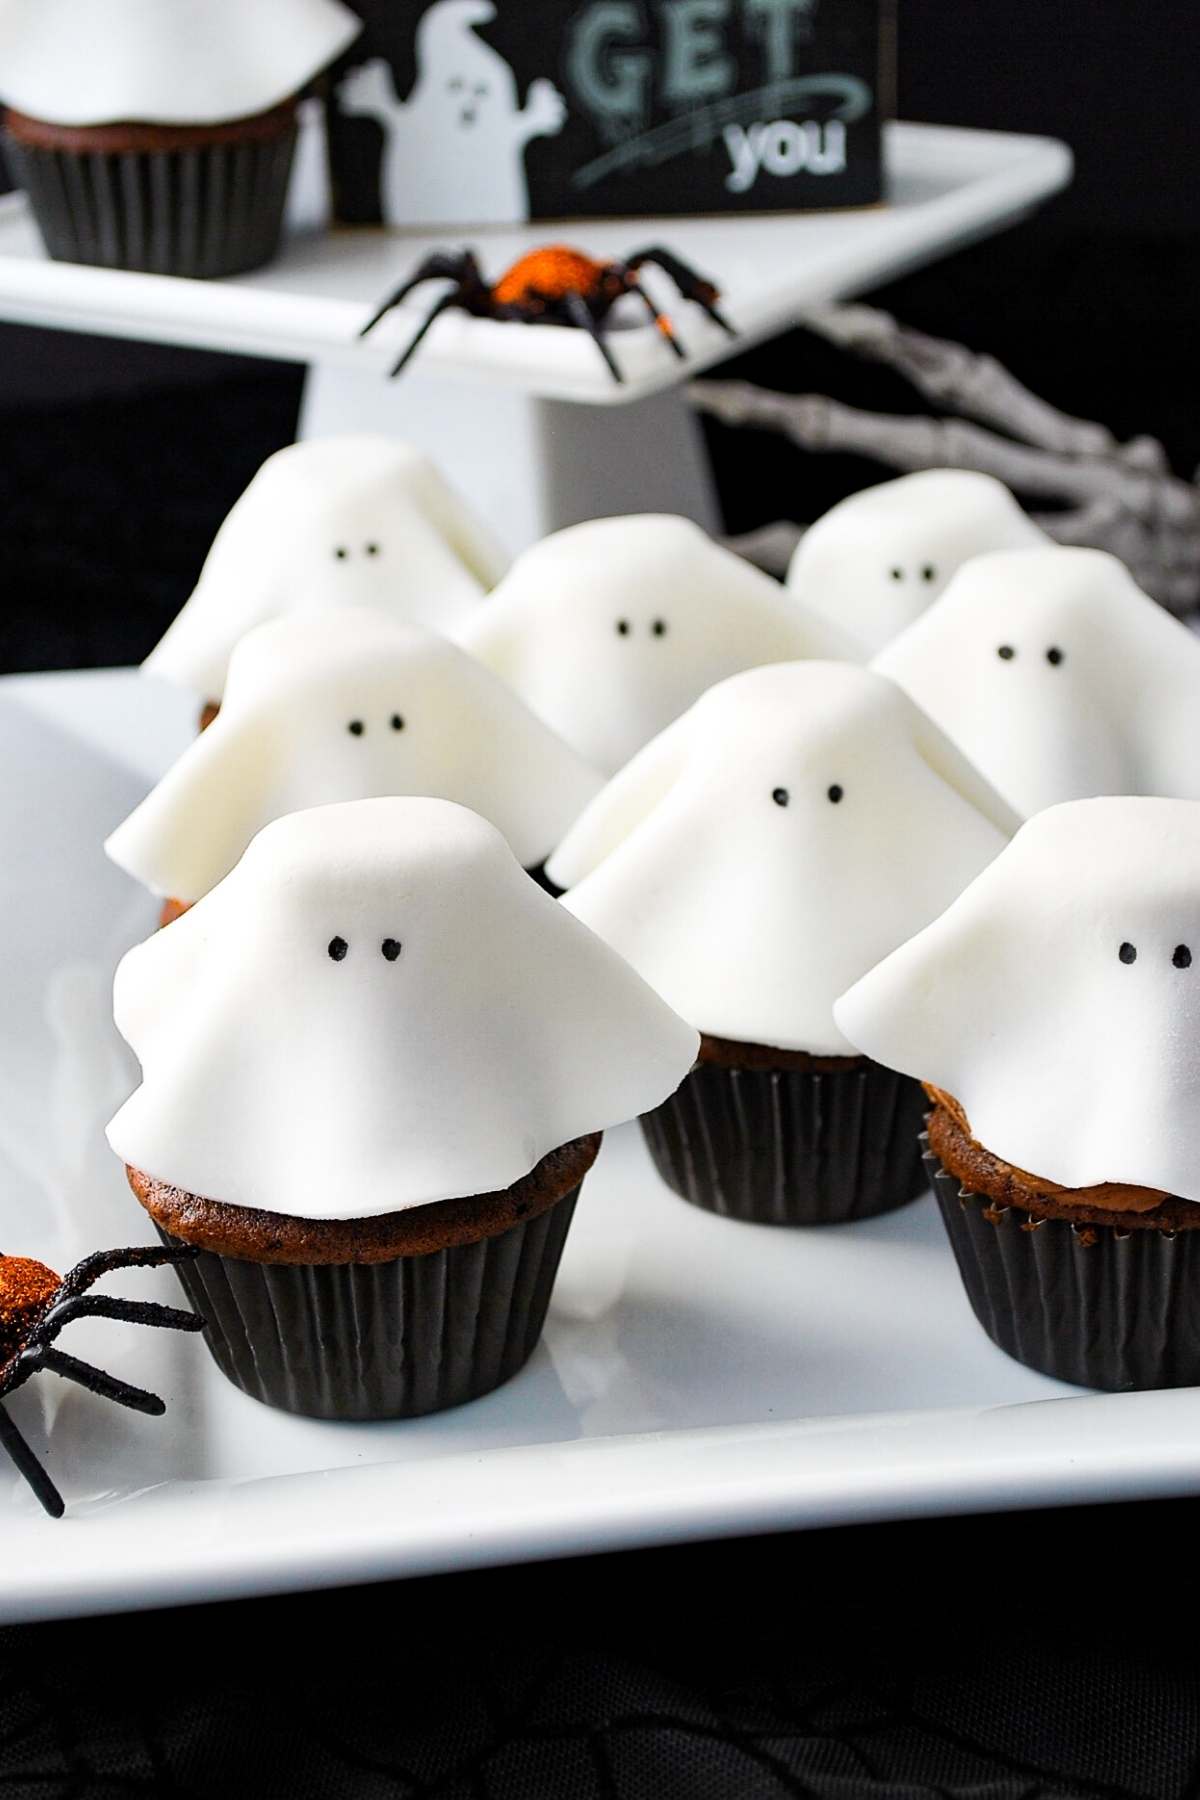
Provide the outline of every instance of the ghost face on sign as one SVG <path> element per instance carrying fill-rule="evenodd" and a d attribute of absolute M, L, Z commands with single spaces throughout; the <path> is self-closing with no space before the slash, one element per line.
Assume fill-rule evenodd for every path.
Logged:
<path fill-rule="evenodd" d="M 661 1104 L 692 1066 L 698 1039 L 629 968 L 528 879 L 495 829 L 463 808 L 430 799 L 381 799 L 320 808 L 276 821 L 258 836 L 230 876 L 178 921 L 127 954 L 116 973 L 114 1018 L 142 1064 L 142 1084 L 109 1125 L 109 1141 L 123 1160 L 151 1176 L 214 1200 L 311 1218 L 361 1217 L 508 1187 L 555 1147 Z"/>
<path fill-rule="evenodd" d="M 874 667 L 899 683 L 947 732 L 1017 811 L 1026 816 L 1060 801 L 1103 794 L 1157 794 L 1200 799 L 1200 641 L 1138 589 L 1121 563 L 1102 551 L 1054 547 L 978 558 L 967 564 L 939 602 L 875 660 Z"/>
<path fill-rule="evenodd" d="M 974 1137 L 1000 1159 L 1069 1188 L 1112 1182 L 1142 1186 L 1200 1201 L 1200 803 L 1129 796 L 1092 799 L 1051 807 L 1024 826 L 1007 849 L 939 919 L 861 979 L 836 1005 L 837 1021 L 849 1039 L 875 1059 L 940 1087 L 962 1103 Z"/>
<path fill-rule="evenodd" d="M 458 801 L 489 819 L 503 832 L 520 861 L 530 868 L 542 862 L 600 785 L 600 779 L 491 673 L 444 639 L 370 611 L 353 609 L 274 620 L 247 635 L 233 653 L 225 702 L 217 718 L 106 843 L 109 856 L 158 893 L 193 902 L 229 873 L 256 832 L 277 816 L 336 801 L 409 793 Z"/>
<path fill-rule="evenodd" d="M 460 623 L 502 571 L 503 561 L 483 530 L 423 456 L 385 437 L 331 437 L 290 446 L 269 458 L 229 514 L 216 537 L 193 594 L 144 666 L 212 701 L 222 697 L 229 656 L 238 640 L 255 625 L 280 614 L 352 606 L 373 606 L 446 631 Z"/>
<path fill-rule="evenodd" d="M 558 532 L 523 554 L 491 597 L 460 632 L 460 641 L 520 693 L 527 703 L 593 765 L 611 774 L 714 683 L 741 669 L 800 657 L 845 655 L 848 643 L 835 627 L 789 599 L 768 577 L 712 542 L 698 527 L 679 517 L 640 515 L 594 521 Z"/>
<path fill-rule="evenodd" d="M 674 1008 L 708 1035 L 839 1056 L 855 1053 L 833 1020 L 833 1000 L 853 979 L 940 911 L 1003 846 L 1017 820 L 943 736 L 891 683 L 851 665 L 813 662 L 759 668 L 721 683 L 634 759 L 588 808 L 549 863 L 550 874 L 569 891 L 563 904 L 622 953 Z"/>
<path fill-rule="evenodd" d="M 987 475 L 961 470 L 928 470 L 902 477 L 850 496 L 831 509 L 806 532 L 792 559 L 786 584 L 799 597 L 853 635 L 867 657 L 880 650 L 937 599 L 965 561 L 985 552 L 1029 548 L 1047 543 L 1046 535 L 1023 513 L 1004 484 Z"/>

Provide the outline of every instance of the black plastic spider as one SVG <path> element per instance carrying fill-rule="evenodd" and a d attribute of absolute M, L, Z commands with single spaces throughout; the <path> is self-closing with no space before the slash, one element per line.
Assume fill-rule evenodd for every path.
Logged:
<path fill-rule="evenodd" d="M 718 309 L 719 289 L 665 248 L 651 246 L 621 261 L 598 261 L 565 245 L 551 245 L 531 252 L 514 264 L 493 286 L 486 281 L 473 251 L 431 254 L 379 308 L 359 334 L 365 336 L 418 285 L 433 279 L 451 280 L 455 285 L 436 301 L 392 371 L 393 377 L 402 371 L 439 315 L 454 307 L 481 318 L 576 327 L 587 331 L 596 343 L 615 382 L 624 381 L 603 335 L 611 309 L 623 295 L 632 294 L 643 302 L 660 332 L 678 357 L 686 354 L 668 318 L 659 312 L 637 276 L 646 263 L 657 265 L 673 282 L 685 299 L 697 305 L 732 338 L 737 333 Z"/>
<path fill-rule="evenodd" d="M 93 1253 L 62 1277 L 35 1259 L 0 1254 L 0 1402 L 38 1372 L 51 1371 L 123 1406 L 157 1417 L 165 1411 L 165 1403 L 155 1394 L 133 1386 L 53 1347 L 59 1332 L 75 1318 L 95 1316 L 158 1327 L 198 1332 L 206 1321 L 193 1312 L 151 1302 L 136 1302 L 87 1292 L 101 1277 L 118 1268 L 162 1266 L 187 1260 L 196 1253 L 189 1247 L 141 1247 Z M 45 1509 L 53 1517 L 62 1517 L 65 1502 L 5 1410 L 0 1404 L 0 1442 Z"/>

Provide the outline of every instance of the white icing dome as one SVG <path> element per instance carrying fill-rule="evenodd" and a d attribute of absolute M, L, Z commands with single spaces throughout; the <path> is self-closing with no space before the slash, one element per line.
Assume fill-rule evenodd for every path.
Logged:
<path fill-rule="evenodd" d="M 941 733 L 890 682 L 852 665 L 808 662 L 759 668 L 722 682 L 634 759 L 591 804 L 548 865 L 553 880 L 572 889 L 562 903 L 623 954 L 674 1008 L 708 1035 L 818 1053 L 854 1054 L 833 1019 L 833 1001 L 848 983 L 940 911 L 1000 851 L 1017 822 Z"/>
<path fill-rule="evenodd" d="M 787 576 L 788 589 L 854 636 L 866 656 L 872 656 L 914 620 L 937 598 L 966 560 L 981 553 L 1045 545 L 1047 537 L 1020 508 L 1007 488 L 992 476 L 964 470 L 936 469 L 910 474 L 849 496 L 816 521 L 797 546 Z"/>
<path fill-rule="evenodd" d="M 1099 798 L 1056 806 L 1036 816 L 943 915 L 860 980 L 836 1005 L 837 1021 L 851 1042 L 878 1061 L 944 1089 L 962 1103 L 976 1139 L 1003 1161 L 1070 1188 L 1110 1182 L 1145 1186 L 1200 1201 L 1200 803 L 1148 798 Z"/>
<path fill-rule="evenodd" d="M 115 1021 L 142 1064 L 143 1082 L 108 1126 L 116 1154 L 151 1176 L 215 1200 L 310 1218 L 369 1216 L 509 1187 L 552 1149 L 660 1105 L 693 1065 L 698 1037 L 615 955 L 529 879 L 495 829 L 466 809 L 431 799 L 390 798 L 319 808 L 278 820 L 258 835 L 235 870 L 192 910 L 127 954 L 116 971 Z"/>
<path fill-rule="evenodd" d="M 593 765 L 611 774 L 718 680 L 752 666 L 813 655 L 841 657 L 851 649 L 847 639 L 827 622 L 790 601 L 778 584 L 710 539 L 699 527 L 678 516 L 639 515 L 596 520 L 557 532 L 523 553 L 487 602 L 458 634 L 462 643 L 518 691 L 532 708 Z"/>
<path fill-rule="evenodd" d="M 1200 799 L 1200 640 L 1140 591 L 1121 562 L 1100 550 L 1054 547 L 980 557 L 966 565 L 939 601 L 874 661 L 873 667 L 898 682 L 945 730 L 1018 812 L 1026 816 L 1061 801 L 1104 794 L 1151 794 Z"/>
<path fill-rule="evenodd" d="M 267 110 L 294 95 L 350 45 L 363 24 L 340 0 L 0 0 L 0 99 L 27 115 L 60 125 L 77 126 L 129 121 L 170 125 L 201 125 L 236 120 Z"/>
<path fill-rule="evenodd" d="M 503 560 L 482 528 L 425 457 L 384 436 L 350 434 L 290 445 L 267 459 L 221 525 L 193 593 L 143 667 L 214 701 L 222 696 L 229 655 L 237 641 L 254 626 L 281 613 L 370 605 L 445 631 L 460 623 L 503 570 Z"/>
<path fill-rule="evenodd" d="M 489 670 L 437 635 L 362 608 L 275 619 L 249 633 L 234 649 L 221 713 L 105 844 L 111 859 L 159 894 L 195 901 L 231 871 L 253 836 L 275 817 L 331 802 L 409 793 L 455 801 L 486 817 L 502 831 L 518 859 L 528 868 L 542 863 L 601 784 L 600 779 Z"/>

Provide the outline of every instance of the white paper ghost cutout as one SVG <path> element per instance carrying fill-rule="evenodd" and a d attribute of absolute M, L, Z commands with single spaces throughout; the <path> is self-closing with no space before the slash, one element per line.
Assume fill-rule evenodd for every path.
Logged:
<path fill-rule="evenodd" d="M 258 835 L 234 871 L 192 910 L 125 956 L 115 976 L 115 1019 L 142 1064 L 142 1084 L 110 1123 L 108 1137 L 118 1156 L 151 1176 L 215 1200 L 315 1219 L 369 1216 L 509 1187 L 551 1150 L 579 1136 L 628 1120 L 664 1101 L 693 1065 L 699 1039 L 630 969 L 528 878 L 495 828 L 462 807 L 431 799 L 389 798 L 319 808 L 278 820 Z"/>
<path fill-rule="evenodd" d="M 503 559 L 485 532 L 424 456 L 385 436 L 353 435 L 318 439 L 290 446 L 268 457 L 219 529 L 193 593 L 143 667 L 212 701 L 222 697 L 229 655 L 237 641 L 256 625 L 279 614 L 368 605 L 446 631 L 460 623 L 503 571 Z"/>
<path fill-rule="evenodd" d="M 895 680 L 932 716 L 1018 812 L 1025 817 L 1059 801 L 1105 794 L 1153 794 L 1200 799 L 1200 640 L 1140 591 L 1121 562 L 1099 550 L 1053 547 L 981 557 L 966 564 L 940 601 L 875 659 L 873 668 Z"/>
<path fill-rule="evenodd" d="M 298 93 L 359 35 L 363 23 L 341 0 L 0 0 L 0 96 L 6 104 L 38 119 L 71 126 L 130 121 L 175 125 L 202 125 L 241 119 L 267 110 Z"/>
<path fill-rule="evenodd" d="M 417 77 L 407 101 L 399 100 L 388 63 L 378 56 L 350 71 L 338 87 L 338 103 L 346 114 L 374 117 L 384 136 L 379 192 L 384 223 L 403 225 L 525 221 L 530 213 L 524 154 L 532 138 L 560 132 L 566 116 L 565 101 L 546 77 L 533 80 L 523 108 L 510 64 L 472 28 L 496 18 L 493 0 L 439 0 L 420 17 L 415 38 Z"/>
<path fill-rule="evenodd" d="M 1046 545 L 1048 538 L 1020 508 L 1005 485 L 989 475 L 965 470 L 935 469 L 910 474 L 849 496 L 816 521 L 797 546 L 786 578 L 789 590 L 853 635 L 865 657 L 873 656 L 936 600 L 965 561 L 982 553 Z"/>
<path fill-rule="evenodd" d="M 774 582 L 681 517 L 636 515 L 596 520 L 557 532 L 523 553 L 493 594 L 458 634 L 460 641 L 505 680 L 592 765 L 611 774 L 718 680 L 748 667 L 809 656 L 842 657 L 851 647 L 838 629 L 794 602 Z"/>
<path fill-rule="evenodd" d="M 234 648 L 222 711 L 106 842 L 110 858 L 158 894 L 194 902 L 229 873 L 254 835 L 275 817 L 330 802 L 407 794 L 457 801 L 495 823 L 526 868 L 541 864 L 601 785 L 601 779 L 488 670 L 443 638 L 364 608 L 277 619 L 255 629 Z"/>
<path fill-rule="evenodd" d="M 976 1140 L 1005 1162 L 1070 1188 L 1109 1182 L 1144 1186 L 1200 1201 L 1200 803 L 1150 798 L 1097 798 L 1052 807 L 1024 825 L 1005 852 L 933 923 L 862 978 L 836 1003 L 836 1018 L 848 1038 L 874 1059 L 940 1087 L 961 1102 Z"/>
<path fill-rule="evenodd" d="M 672 1007 L 710 1036 L 824 1054 L 855 1054 L 833 1020 L 833 1001 L 853 979 L 935 915 L 1000 851 L 1017 821 L 946 739 L 891 683 L 852 665 L 815 661 L 759 668 L 719 684 L 629 764 L 585 811 L 548 866 L 553 880 L 571 890 L 562 903 L 630 961 Z"/>

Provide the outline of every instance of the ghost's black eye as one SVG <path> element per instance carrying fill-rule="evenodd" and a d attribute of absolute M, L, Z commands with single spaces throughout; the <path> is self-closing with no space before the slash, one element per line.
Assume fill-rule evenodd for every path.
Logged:
<path fill-rule="evenodd" d="M 921 579 L 927 583 L 932 583 L 936 578 L 937 571 L 935 566 L 931 564 L 927 564 L 922 567 L 921 574 Z"/>
<path fill-rule="evenodd" d="M 401 954 L 402 946 L 400 942 L 392 938 L 385 938 L 380 946 L 383 957 L 390 962 L 394 962 Z"/>
<path fill-rule="evenodd" d="M 1013 659 L 1016 653 L 1013 646 L 1007 644 L 1003 644 L 998 647 L 997 652 L 998 656 L 1003 660 L 1007 661 Z"/>
<path fill-rule="evenodd" d="M 339 545 L 335 547 L 333 554 L 337 560 L 345 560 L 349 554 L 347 547 Z"/>
<path fill-rule="evenodd" d="M 896 582 L 903 580 L 904 576 L 904 569 L 898 566 L 890 568 L 890 578 Z"/>
<path fill-rule="evenodd" d="M 394 713 L 391 717 L 390 722 L 391 729 L 396 732 L 403 731 L 405 724 L 403 716 L 398 713 Z"/>
<path fill-rule="evenodd" d="M 1046 652 L 1046 661 L 1053 666 L 1058 666 L 1064 661 L 1064 652 L 1058 646 L 1050 646 Z"/>
<path fill-rule="evenodd" d="M 629 635 L 630 629 L 630 624 L 628 620 L 623 618 L 616 621 L 616 630 L 619 635 L 625 636 Z"/>
<path fill-rule="evenodd" d="M 835 783 L 828 788 L 827 793 L 827 797 L 830 802 L 837 805 L 843 798 L 844 791 L 841 785 Z"/>
<path fill-rule="evenodd" d="M 1118 954 L 1121 962 L 1127 965 L 1136 962 L 1137 950 L 1133 944 L 1126 941 L 1121 944 Z"/>
<path fill-rule="evenodd" d="M 367 543 L 364 547 L 365 553 L 368 557 L 377 557 L 380 553 L 380 545 L 376 542 L 372 541 Z"/>
<path fill-rule="evenodd" d="M 655 619 L 652 623 L 651 629 L 653 634 L 657 637 L 661 637 L 666 634 L 668 628 L 666 620 L 660 619 Z"/>
<path fill-rule="evenodd" d="M 359 719 L 354 719 L 349 722 L 347 728 L 350 734 L 358 737 L 364 734 L 365 727 L 364 722 Z"/>
<path fill-rule="evenodd" d="M 346 957 L 349 946 L 345 939 L 339 935 L 332 938 L 327 947 L 329 957 L 336 962 L 340 962 Z"/>
<path fill-rule="evenodd" d="M 772 798 L 775 804 L 781 807 L 786 807 L 789 803 L 790 797 L 789 790 L 783 787 L 776 787 L 772 793 Z"/>
<path fill-rule="evenodd" d="M 1172 959 L 1174 968 L 1185 969 L 1191 966 L 1192 960 L 1192 954 L 1189 947 L 1183 943 L 1175 947 Z"/>

